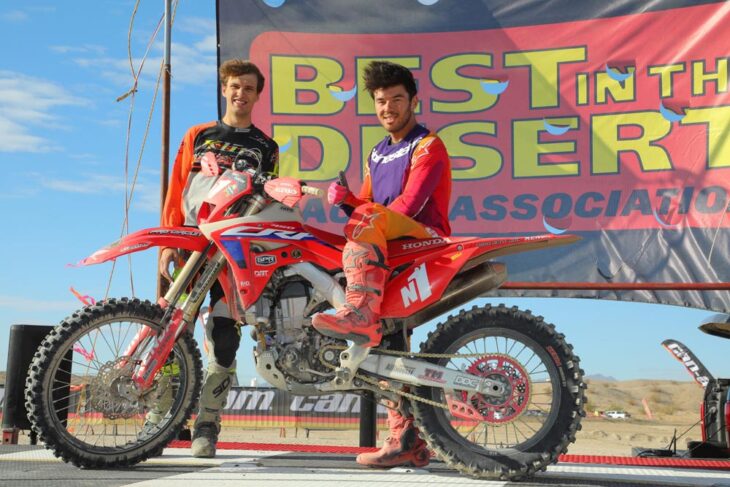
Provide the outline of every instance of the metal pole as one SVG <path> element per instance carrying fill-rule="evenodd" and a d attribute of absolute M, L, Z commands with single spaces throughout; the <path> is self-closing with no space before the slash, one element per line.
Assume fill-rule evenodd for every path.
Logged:
<path fill-rule="evenodd" d="M 164 204 L 164 200 L 167 192 L 169 171 L 169 126 L 170 104 L 171 63 L 171 0 L 165 0 L 165 17 L 164 40 L 163 92 L 162 125 L 162 154 L 161 177 L 161 204 Z"/>
<path fill-rule="evenodd" d="M 172 0 L 165 0 L 164 54 L 162 79 L 163 85 L 162 108 L 162 135 L 161 142 L 162 152 L 161 156 L 160 199 L 161 218 L 168 187 L 169 171 L 169 141 L 170 131 L 169 127 L 170 113 L 171 56 L 171 4 Z M 157 294 L 158 298 L 165 294 L 165 289 L 168 285 L 167 281 L 158 274 L 157 285 Z"/>
<path fill-rule="evenodd" d="M 376 447 L 376 433 L 377 405 L 374 394 L 370 391 L 363 391 L 361 394 L 361 403 L 359 447 Z"/>

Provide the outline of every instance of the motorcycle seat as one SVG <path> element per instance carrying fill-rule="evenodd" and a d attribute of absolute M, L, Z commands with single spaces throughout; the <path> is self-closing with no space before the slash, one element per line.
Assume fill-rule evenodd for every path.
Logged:
<path fill-rule="evenodd" d="M 331 233 L 324 230 L 304 224 L 306 225 L 303 225 L 304 229 L 318 239 L 334 247 L 343 248 L 346 243 L 346 238 L 342 235 Z"/>

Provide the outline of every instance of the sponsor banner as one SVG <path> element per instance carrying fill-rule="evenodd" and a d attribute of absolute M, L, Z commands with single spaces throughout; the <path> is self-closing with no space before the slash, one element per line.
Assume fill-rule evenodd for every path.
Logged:
<path fill-rule="evenodd" d="M 716 380 L 705 366 L 687 346 L 675 339 L 667 339 L 662 342 L 662 346 L 676 358 L 679 362 L 683 364 L 694 380 L 704 388 L 706 388 L 710 382 Z"/>
<path fill-rule="evenodd" d="M 361 395 L 352 393 L 340 393 L 305 396 L 292 394 L 273 388 L 233 387 L 229 393 L 224 409 L 224 414 L 238 417 L 243 416 L 249 416 L 253 418 L 272 418 L 291 417 L 335 419 L 359 418 L 361 407 Z M 385 414 L 385 408 L 378 404 L 379 414 Z"/>
<path fill-rule="evenodd" d="M 222 415 L 224 422 L 228 425 L 243 427 L 312 427 L 334 429 L 359 429 L 361 405 L 361 396 L 353 393 L 339 393 L 316 396 L 307 396 L 295 395 L 273 388 L 231 387 Z M 78 403 L 80 395 L 74 394 L 71 398 L 70 411 L 77 413 L 94 414 L 93 410 Z M 380 422 L 387 416 L 387 409 L 379 403 L 376 411 Z M 0 386 L 0 417 L 4 406 L 5 391 L 4 387 Z"/>
<path fill-rule="evenodd" d="M 267 85 L 256 108 L 255 123 L 280 142 L 282 175 L 301 178 L 324 188 L 344 170 L 352 187 L 359 187 L 369 151 L 384 136 L 361 76 L 370 60 L 385 59 L 410 67 L 419 86 L 418 119 L 443 139 L 452 160 L 453 190 L 449 217 L 455 234 L 503 235 L 571 232 L 585 238 L 578 246 L 508 258 L 512 281 L 647 282 L 730 282 L 728 201 L 730 166 L 728 67 L 730 44 L 720 42 L 730 13 L 725 2 L 652 2 L 644 1 L 570 2 L 563 0 L 528 2 L 401 0 L 364 2 L 341 0 L 312 1 L 218 0 L 220 59 L 247 56 L 266 73 Z M 730 298 L 718 292 L 611 292 L 561 291 L 550 294 L 654 301 L 729 311 Z M 315 198 L 304 207 L 306 221 L 332 230 L 346 221 L 343 214 Z"/>

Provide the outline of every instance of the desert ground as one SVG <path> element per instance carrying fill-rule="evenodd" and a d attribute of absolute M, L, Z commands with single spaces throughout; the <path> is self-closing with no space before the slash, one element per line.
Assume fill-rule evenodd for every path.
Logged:
<path fill-rule="evenodd" d="M 677 436 L 683 435 L 677 441 L 677 449 L 685 449 L 687 441 L 702 439 L 700 421 L 700 409 L 704 391 L 696 382 L 664 381 L 592 381 L 588 380 L 586 415 L 582 423 L 583 427 L 569 451 L 572 454 L 631 455 L 633 447 L 646 448 L 667 448 L 676 430 Z M 607 410 L 623 410 L 632 415 L 630 419 L 607 419 L 595 415 L 595 411 Z M 642 401 L 645 401 L 651 414 L 649 419 Z"/>

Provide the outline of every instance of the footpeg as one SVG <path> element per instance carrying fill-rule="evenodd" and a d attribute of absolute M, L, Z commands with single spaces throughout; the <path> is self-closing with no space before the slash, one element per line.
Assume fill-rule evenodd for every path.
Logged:
<path fill-rule="evenodd" d="M 338 388 L 348 387 L 351 383 L 360 365 L 368 356 L 370 351 L 370 347 L 364 347 L 354 344 L 340 353 L 340 366 L 336 369 L 335 374 L 334 385 Z"/>

